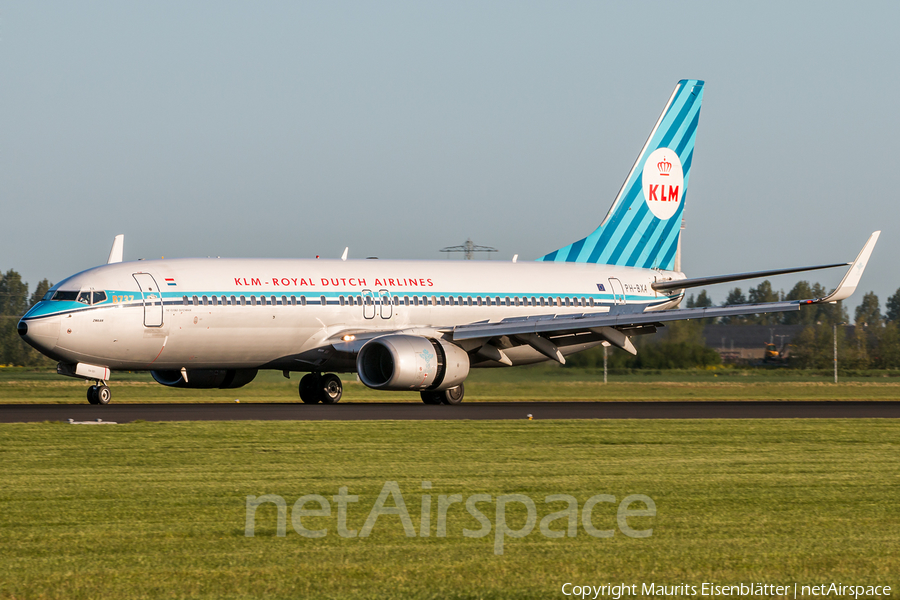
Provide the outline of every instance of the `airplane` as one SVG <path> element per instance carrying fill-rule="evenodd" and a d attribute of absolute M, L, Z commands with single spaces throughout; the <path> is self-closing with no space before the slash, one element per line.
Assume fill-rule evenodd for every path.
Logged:
<path fill-rule="evenodd" d="M 19 320 L 18 332 L 25 341 L 58 363 L 57 373 L 94 382 L 86 393 L 91 404 L 109 404 L 112 394 L 107 384 L 114 370 L 148 371 L 159 384 L 181 388 L 237 388 L 251 382 L 261 368 L 301 374 L 299 396 L 304 403 L 336 404 L 344 393 L 338 373 L 357 373 L 360 381 L 371 389 L 418 391 L 424 404 L 458 404 L 464 398 L 464 383 L 471 368 L 514 366 L 550 360 L 565 364 L 565 356 L 604 344 L 636 354 L 632 337 L 653 333 L 671 321 L 797 310 L 806 305 L 843 300 L 854 292 L 881 232 L 873 232 L 854 262 L 687 279 L 680 266 L 680 237 L 704 84 L 701 80 L 681 80 L 676 86 L 604 219 L 590 235 L 531 262 L 347 260 L 347 250 L 340 259 L 171 259 L 123 262 L 124 236 L 116 235 L 107 263 L 61 280 Z M 688 288 L 849 265 L 848 270 L 834 292 L 822 298 L 705 308 L 678 308 Z"/>

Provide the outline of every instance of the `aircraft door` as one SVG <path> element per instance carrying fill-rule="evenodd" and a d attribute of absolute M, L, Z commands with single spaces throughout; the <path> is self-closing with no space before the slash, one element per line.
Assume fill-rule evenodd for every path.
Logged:
<path fill-rule="evenodd" d="M 367 289 L 363 289 L 361 293 L 363 308 L 363 315 L 365 319 L 374 319 L 375 315 L 375 307 L 373 294 L 371 290 Z"/>
<path fill-rule="evenodd" d="M 392 316 L 392 306 L 390 292 L 386 289 L 380 289 L 378 293 L 380 300 L 380 315 L 382 319 L 390 319 Z"/>
<path fill-rule="evenodd" d="M 163 324 L 163 304 L 160 292 L 157 284 L 154 278 L 148 273 L 136 273 L 132 275 L 138 284 L 143 298 L 144 312 L 144 326 L 149 327 L 161 327 Z"/>
<path fill-rule="evenodd" d="M 618 305 L 622 305 L 626 304 L 625 292 L 623 285 L 619 279 L 615 278 L 610 278 L 609 280 L 616 304 Z"/>

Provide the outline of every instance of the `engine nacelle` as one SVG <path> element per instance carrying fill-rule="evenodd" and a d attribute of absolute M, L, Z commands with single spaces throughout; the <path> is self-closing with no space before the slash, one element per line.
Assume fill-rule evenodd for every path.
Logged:
<path fill-rule="evenodd" d="M 259 371 L 255 369 L 187 369 L 187 382 L 180 371 L 172 370 L 151 371 L 152 378 L 159 383 L 170 387 L 183 388 L 208 389 L 216 388 L 225 389 L 239 388 L 251 382 Z"/>
<path fill-rule="evenodd" d="M 396 334 L 374 338 L 362 347 L 357 358 L 357 370 L 361 382 L 370 388 L 382 390 L 431 390 L 440 391 L 455 387 L 462 383 L 468 375 L 470 363 L 467 353 L 455 345 L 441 340 L 417 336 Z"/>

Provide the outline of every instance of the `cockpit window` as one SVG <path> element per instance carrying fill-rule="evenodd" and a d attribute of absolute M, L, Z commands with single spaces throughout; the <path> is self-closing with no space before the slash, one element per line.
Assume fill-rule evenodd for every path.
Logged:
<path fill-rule="evenodd" d="M 63 291 L 49 292 L 44 296 L 43 300 L 64 301 L 76 301 L 87 305 L 100 303 L 107 300 L 107 295 L 105 291 L 94 291 L 93 293 L 89 290 L 79 292 L 73 291 Z"/>
<path fill-rule="evenodd" d="M 52 299 L 56 301 L 74 301 L 79 297 L 79 292 L 75 291 L 56 291 Z"/>

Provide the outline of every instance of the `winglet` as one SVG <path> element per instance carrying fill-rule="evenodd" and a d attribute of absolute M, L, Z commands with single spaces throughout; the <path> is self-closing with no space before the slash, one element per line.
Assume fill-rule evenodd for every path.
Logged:
<path fill-rule="evenodd" d="M 110 251 L 107 264 L 119 263 L 123 261 L 124 239 L 124 234 L 120 234 L 115 236 L 113 244 Z"/>
<path fill-rule="evenodd" d="M 836 302 L 848 298 L 855 292 L 865 268 L 881 232 L 877 231 L 872 234 L 836 289 L 830 294 L 824 298 L 818 299 L 811 302 L 814 303 Z"/>
<path fill-rule="evenodd" d="M 348 256 L 349 247 L 345 247 L 345 248 L 342 254 L 341 259 L 342 261 L 346 261 Z"/>

